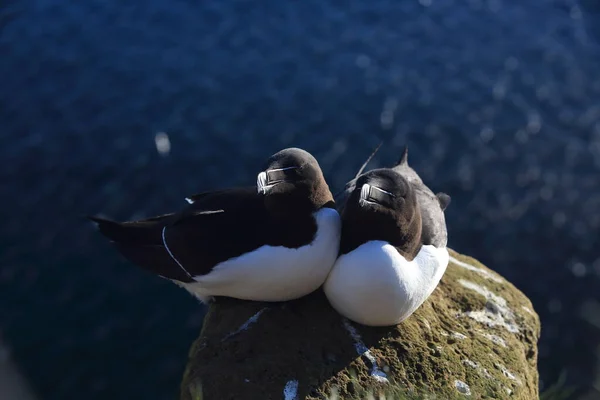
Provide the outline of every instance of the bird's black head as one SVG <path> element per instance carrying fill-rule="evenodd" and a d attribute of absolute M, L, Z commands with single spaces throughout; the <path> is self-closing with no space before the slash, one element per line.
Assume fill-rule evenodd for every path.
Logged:
<path fill-rule="evenodd" d="M 275 213 L 313 212 L 324 206 L 333 206 L 333 197 L 317 161 L 311 154 L 304 150 L 297 148 L 287 148 L 276 153 L 267 160 L 265 169 L 257 175 L 257 191 L 265 196 L 265 203 L 270 210 Z"/>
<path fill-rule="evenodd" d="M 374 240 L 386 241 L 398 248 L 401 253 L 412 260 L 420 248 L 421 234 L 421 215 L 415 190 L 404 177 L 391 169 L 383 168 L 369 171 L 357 179 L 355 188 L 348 198 L 342 212 L 342 225 L 341 254 L 347 253 L 366 242 Z"/>

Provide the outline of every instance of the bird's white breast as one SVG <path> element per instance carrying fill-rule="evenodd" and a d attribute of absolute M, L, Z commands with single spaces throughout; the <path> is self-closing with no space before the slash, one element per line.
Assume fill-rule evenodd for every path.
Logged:
<path fill-rule="evenodd" d="M 218 264 L 209 274 L 194 277 L 194 283 L 178 283 L 204 302 L 214 296 L 226 296 L 245 300 L 268 301 L 285 301 L 295 299 L 311 293 L 322 285 L 329 273 L 338 255 L 341 226 L 341 220 L 337 210 L 330 208 L 323 208 L 314 214 L 317 225 L 317 231 L 312 243 L 298 248 L 288 248 L 281 246 L 263 246 L 254 251 Z M 289 226 L 290 231 L 295 227 Z"/>
<path fill-rule="evenodd" d="M 324 285 L 324 291 L 332 306 L 342 315 L 356 322 L 371 326 L 391 326 L 399 323 L 411 315 L 429 296 L 438 284 L 449 262 L 449 255 L 446 248 L 437 248 L 431 245 L 424 245 L 412 261 L 408 261 L 389 243 L 382 241 L 370 241 L 360 246 L 353 251 L 338 258 Z"/>

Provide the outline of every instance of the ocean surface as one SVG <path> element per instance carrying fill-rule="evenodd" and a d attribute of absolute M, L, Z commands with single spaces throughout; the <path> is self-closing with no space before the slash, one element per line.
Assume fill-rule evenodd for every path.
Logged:
<path fill-rule="evenodd" d="M 284 147 L 299 146 L 316 155 L 332 188 L 340 189 L 382 139 L 386 144 L 371 165 L 384 166 L 396 161 L 405 143 L 409 145 L 409 160 L 434 191 L 445 191 L 453 197 L 447 215 L 450 247 L 477 258 L 503 275 L 529 296 L 542 319 L 539 366 L 542 390 L 563 376 L 568 384 L 580 388 L 578 398 L 600 396 L 600 8 L 594 1 L 554 0 L 527 2 L 512 0 L 317 1 L 285 2 L 151 0 L 134 3 L 111 0 L 5 0 L 0 7 L 0 334 L 14 362 L 40 399 L 176 399 L 188 349 L 201 325 L 204 309 L 184 291 L 125 262 L 82 216 L 91 213 L 129 220 L 182 208 L 185 196 L 208 189 L 253 183 L 265 158 Z"/>

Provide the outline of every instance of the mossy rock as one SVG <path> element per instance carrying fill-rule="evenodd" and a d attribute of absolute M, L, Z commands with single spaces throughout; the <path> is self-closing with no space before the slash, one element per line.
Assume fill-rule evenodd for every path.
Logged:
<path fill-rule="evenodd" d="M 320 290 L 299 300 L 283 303 L 266 303 L 219 299 L 209 307 L 200 336 L 191 347 L 188 363 L 181 387 L 181 399 L 191 400 L 262 399 L 354 399 L 377 398 L 399 399 L 410 398 L 445 399 L 465 398 L 480 399 L 538 399 L 537 344 L 540 333 L 540 321 L 528 298 L 505 279 L 473 259 L 450 250 L 451 262 L 439 285 L 427 301 L 408 319 L 394 327 L 374 328 L 348 322 L 333 310 Z"/>

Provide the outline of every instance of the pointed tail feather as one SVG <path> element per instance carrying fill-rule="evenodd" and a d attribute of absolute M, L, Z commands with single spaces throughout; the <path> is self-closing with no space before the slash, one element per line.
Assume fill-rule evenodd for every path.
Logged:
<path fill-rule="evenodd" d="M 378 146 L 374 149 L 367 159 L 362 165 L 358 171 L 353 179 L 346 183 L 345 187 L 334 195 L 334 199 L 337 204 L 341 200 L 344 194 L 349 188 L 353 186 L 356 180 L 364 171 L 366 167 L 378 151 L 382 145 L 384 141 L 381 141 Z"/>
<path fill-rule="evenodd" d="M 100 232 L 114 244 L 123 257 L 142 268 L 165 278 L 178 280 L 184 282 L 190 282 L 191 278 L 170 254 L 168 249 L 164 245 L 162 234 L 163 227 L 168 223 L 170 215 L 160 216 L 145 220 L 121 223 L 98 217 L 92 216 L 87 218 L 95 222 Z"/>
<path fill-rule="evenodd" d="M 354 179 L 358 178 L 361 175 L 368 164 L 372 159 L 378 151 L 381 146 L 382 146 L 383 142 L 382 140 L 379 144 L 373 151 L 367 159 L 363 164 L 355 176 Z"/>
<path fill-rule="evenodd" d="M 394 166 L 394 167 L 402 165 L 408 165 L 408 145 L 405 145 L 404 149 L 400 157 Z"/>

